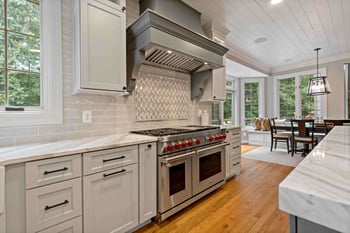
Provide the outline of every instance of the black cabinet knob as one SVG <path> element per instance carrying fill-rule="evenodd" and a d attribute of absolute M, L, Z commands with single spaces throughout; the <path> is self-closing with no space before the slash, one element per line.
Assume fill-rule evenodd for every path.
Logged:
<path fill-rule="evenodd" d="M 216 99 L 216 96 L 213 96 L 213 99 Z"/>
<path fill-rule="evenodd" d="M 124 5 L 122 8 L 123 13 L 126 9 L 126 7 Z"/>
<path fill-rule="evenodd" d="M 148 148 L 151 148 L 153 146 L 150 144 L 149 143 Z"/>
<path fill-rule="evenodd" d="M 124 90 L 126 90 L 128 88 L 124 86 L 123 89 Z"/>

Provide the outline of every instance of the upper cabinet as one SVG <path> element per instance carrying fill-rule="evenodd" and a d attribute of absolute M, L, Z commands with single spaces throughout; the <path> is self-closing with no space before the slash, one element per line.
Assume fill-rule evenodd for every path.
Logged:
<path fill-rule="evenodd" d="M 127 94 L 126 87 L 126 51 L 125 0 L 74 0 L 74 80 L 74 94 L 84 93 L 93 94 Z"/>
<path fill-rule="evenodd" d="M 219 69 L 214 69 L 212 72 L 212 76 L 209 78 L 204 90 L 203 93 L 202 98 L 201 96 L 200 101 L 205 101 L 203 102 L 210 101 L 225 101 L 226 99 L 226 81 L 225 68 L 217 68 Z"/>

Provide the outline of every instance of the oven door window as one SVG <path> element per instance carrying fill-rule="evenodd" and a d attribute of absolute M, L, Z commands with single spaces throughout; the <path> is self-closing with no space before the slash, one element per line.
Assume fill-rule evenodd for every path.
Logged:
<path fill-rule="evenodd" d="M 170 196 L 171 196 L 177 193 L 186 189 L 186 167 L 184 163 L 174 166 L 169 168 L 169 192 Z"/>
<path fill-rule="evenodd" d="M 199 178 L 200 182 L 204 180 L 222 172 L 221 165 L 221 153 L 220 151 L 213 154 L 203 157 L 202 156 L 199 160 Z"/>

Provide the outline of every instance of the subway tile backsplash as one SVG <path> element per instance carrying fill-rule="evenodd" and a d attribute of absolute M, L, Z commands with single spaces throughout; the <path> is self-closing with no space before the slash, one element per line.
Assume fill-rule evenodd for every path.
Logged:
<path fill-rule="evenodd" d="M 198 103 L 190 101 L 190 79 L 189 75 L 172 71 L 147 66 L 143 66 L 140 71 L 141 78 L 141 82 L 137 81 L 137 85 L 142 85 L 146 88 L 150 89 L 152 94 L 148 96 L 144 93 L 140 96 L 141 92 L 133 93 L 132 95 L 115 97 L 111 96 L 91 95 L 79 95 L 75 96 L 71 95 L 73 88 L 73 24 L 72 12 L 73 6 L 71 0 L 62 0 L 62 30 L 63 34 L 62 39 L 63 49 L 62 53 L 63 57 L 63 124 L 20 127 L 0 127 L 0 147 L 12 146 L 30 143 L 38 143 L 84 137 L 107 135 L 118 133 L 126 133 L 131 130 L 149 128 L 179 126 L 177 125 L 199 124 L 200 120 L 198 113 L 198 109 L 211 111 L 211 103 Z M 152 79 L 156 77 L 164 80 L 167 84 L 171 83 L 176 86 L 171 93 L 166 93 L 156 89 L 149 81 L 142 80 L 142 76 Z M 170 98 L 174 97 L 169 104 L 173 105 L 169 112 L 159 109 L 153 104 L 158 105 L 153 99 L 157 97 L 162 104 L 166 104 L 165 98 Z M 82 111 L 92 111 L 92 123 L 82 123 Z M 127 20 L 128 26 L 137 16 L 135 10 L 127 12 Z M 133 7 L 137 6 L 137 0 L 128 0 L 127 3 Z M 139 118 L 143 113 L 147 117 L 143 119 Z M 154 112 L 151 114 L 145 113 L 150 110 Z M 142 97 L 148 97 L 147 101 Z"/>

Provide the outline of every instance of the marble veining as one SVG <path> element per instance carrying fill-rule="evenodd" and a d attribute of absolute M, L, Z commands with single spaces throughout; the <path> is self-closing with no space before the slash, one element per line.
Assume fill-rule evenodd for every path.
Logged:
<path fill-rule="evenodd" d="M 8 165 L 23 162 L 60 156 L 81 153 L 92 151 L 112 148 L 133 145 L 137 144 L 153 142 L 157 141 L 156 137 L 147 136 L 135 134 L 116 134 L 114 135 L 82 138 L 80 139 L 65 140 L 48 143 L 43 143 L 23 145 L 22 146 L 6 147 L 0 148 L 0 166 Z"/>
<path fill-rule="evenodd" d="M 279 185 L 279 208 L 288 213 L 308 220 L 335 230 L 342 232 L 350 233 L 350 126 L 336 126 L 309 154 Z"/>

